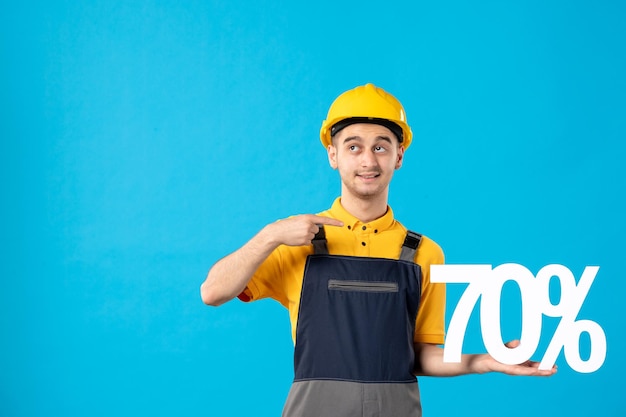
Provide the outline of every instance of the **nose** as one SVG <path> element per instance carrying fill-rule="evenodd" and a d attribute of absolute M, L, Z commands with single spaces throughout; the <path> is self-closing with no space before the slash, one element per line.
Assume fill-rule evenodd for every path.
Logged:
<path fill-rule="evenodd" d="M 377 166 L 377 161 L 375 153 L 370 149 L 366 150 L 361 153 L 361 158 L 360 162 L 362 167 L 368 167 Z"/>

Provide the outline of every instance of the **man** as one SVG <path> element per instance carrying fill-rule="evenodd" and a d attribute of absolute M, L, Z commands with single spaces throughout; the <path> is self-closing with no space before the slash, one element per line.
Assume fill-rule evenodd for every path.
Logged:
<path fill-rule="evenodd" d="M 295 216 L 269 224 L 241 248 L 217 262 L 211 269 L 200 290 L 205 304 L 217 306 L 235 297 L 247 302 L 271 296 L 289 309 L 295 348 L 295 378 L 283 412 L 283 416 L 421 416 L 421 405 L 416 375 L 447 376 L 496 371 L 514 375 L 551 375 L 556 370 L 540 371 L 537 363 L 529 362 L 518 365 L 503 365 L 487 355 L 463 355 L 461 363 L 444 363 L 441 345 L 444 341 L 445 285 L 430 283 L 430 265 L 444 263 L 442 249 L 431 239 L 409 231 L 395 219 L 388 203 L 389 185 L 395 171 L 401 167 L 412 137 L 402 105 L 396 98 L 371 83 L 343 93 L 332 104 L 320 133 L 331 167 L 339 172 L 341 180 L 341 195 L 328 210 L 320 214 Z"/>

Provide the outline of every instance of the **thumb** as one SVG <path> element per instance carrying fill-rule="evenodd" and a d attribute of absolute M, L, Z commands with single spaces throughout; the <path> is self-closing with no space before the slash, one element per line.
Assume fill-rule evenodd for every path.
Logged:
<path fill-rule="evenodd" d="M 520 340 L 513 340 L 506 343 L 505 344 L 506 347 L 511 348 L 515 348 L 519 346 L 520 344 Z"/>

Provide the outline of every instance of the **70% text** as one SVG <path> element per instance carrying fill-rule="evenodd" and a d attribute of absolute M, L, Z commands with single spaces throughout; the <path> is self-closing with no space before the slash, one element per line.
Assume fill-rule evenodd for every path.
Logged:
<path fill-rule="evenodd" d="M 481 330 L 485 346 L 490 355 L 502 363 L 509 364 L 521 363 L 531 358 L 538 346 L 541 334 L 542 315 L 562 318 L 540 363 L 539 369 L 551 369 L 562 348 L 568 365 L 574 370 L 581 373 L 594 372 L 604 364 L 607 346 L 605 333 L 598 323 L 588 320 L 577 320 L 577 316 L 584 302 L 599 269 L 597 266 L 586 266 L 577 285 L 573 274 L 566 266 L 555 264 L 547 265 L 538 272 L 536 278 L 525 266 L 510 263 L 500 265 L 494 268 L 490 265 L 431 265 L 431 282 L 450 283 L 465 283 L 469 284 L 459 301 L 451 319 L 444 347 L 444 362 L 460 362 L 464 336 L 473 309 L 480 297 L 480 318 Z M 520 289 L 522 305 L 522 319 L 520 343 L 516 348 L 508 348 L 502 340 L 500 318 L 500 301 L 503 284 L 508 281 L 515 281 Z M 591 343 L 590 355 L 585 361 L 580 357 L 579 341 L 582 333 L 588 333 Z M 551 278 L 559 278 L 561 293 L 559 302 L 555 305 L 550 301 L 549 287 Z"/>

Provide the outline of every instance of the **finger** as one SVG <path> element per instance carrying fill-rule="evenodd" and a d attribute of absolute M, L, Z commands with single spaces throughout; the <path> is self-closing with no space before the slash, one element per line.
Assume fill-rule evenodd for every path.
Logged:
<path fill-rule="evenodd" d="M 314 215 L 312 215 L 311 219 L 315 224 L 322 225 L 336 226 L 339 227 L 343 226 L 343 222 L 337 219 L 332 218 L 324 216 Z"/>
<path fill-rule="evenodd" d="M 505 342 L 505 346 L 509 348 L 515 348 L 519 346 L 520 344 L 520 340 L 513 340 L 506 343 Z"/>

